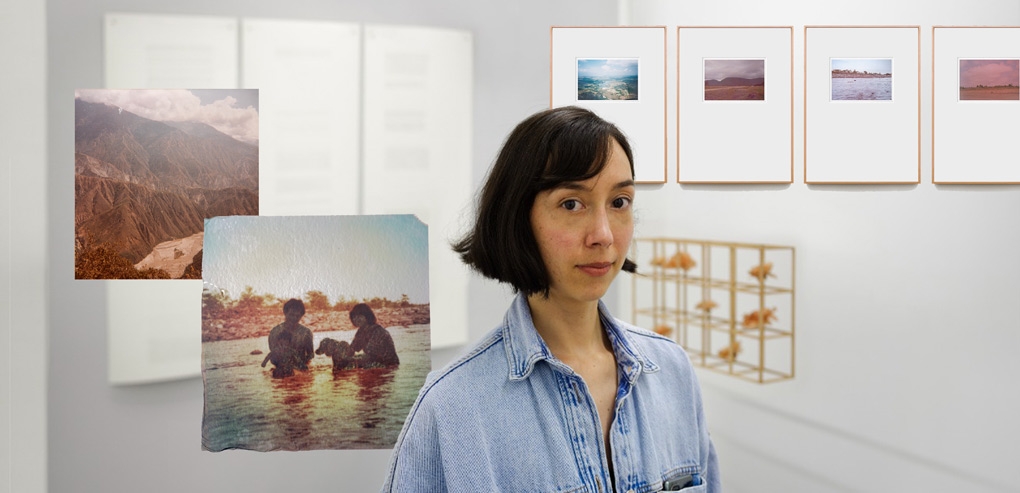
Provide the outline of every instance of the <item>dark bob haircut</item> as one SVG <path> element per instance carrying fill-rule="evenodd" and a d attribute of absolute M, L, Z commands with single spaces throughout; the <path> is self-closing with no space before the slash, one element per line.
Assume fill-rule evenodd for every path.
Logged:
<path fill-rule="evenodd" d="M 352 308 L 349 313 L 350 320 L 353 322 L 355 316 L 361 315 L 366 319 L 368 323 L 372 324 L 376 324 L 376 317 L 372 309 L 367 304 L 363 303 L 359 303 Z"/>
<path fill-rule="evenodd" d="M 298 310 L 303 315 L 305 312 L 305 308 L 304 303 L 299 299 L 293 298 L 285 302 L 283 306 L 283 311 L 285 314 L 289 311 L 294 310 Z"/>
<path fill-rule="evenodd" d="M 598 175 L 606 165 L 612 151 L 612 141 L 618 143 L 627 156 L 633 178 L 634 170 L 632 150 L 626 137 L 615 125 L 604 120 L 589 110 L 574 106 L 568 106 L 541 111 L 522 121 L 507 137 L 480 193 L 476 218 L 472 230 L 451 246 L 466 264 L 485 276 L 511 285 L 515 291 L 528 295 L 539 293 L 548 296 L 549 276 L 539 251 L 530 220 L 530 211 L 539 192 L 555 188 L 565 183 L 583 181 Z M 626 258 L 622 270 L 634 273 L 636 265 Z"/>

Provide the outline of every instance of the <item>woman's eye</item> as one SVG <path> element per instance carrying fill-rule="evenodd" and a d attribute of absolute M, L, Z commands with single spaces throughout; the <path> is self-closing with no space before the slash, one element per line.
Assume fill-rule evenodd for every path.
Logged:
<path fill-rule="evenodd" d="M 612 201 L 613 207 L 618 208 L 624 208 L 631 203 L 631 199 L 627 197 L 618 197 Z"/>
<path fill-rule="evenodd" d="M 560 205 L 566 210 L 571 211 L 577 210 L 580 206 L 580 202 L 574 199 L 570 199 L 565 201 Z"/>

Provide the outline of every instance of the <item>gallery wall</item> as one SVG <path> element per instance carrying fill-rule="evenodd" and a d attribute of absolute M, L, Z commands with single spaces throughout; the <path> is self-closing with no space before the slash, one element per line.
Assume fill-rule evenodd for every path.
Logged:
<path fill-rule="evenodd" d="M 196 14 L 424 25 L 472 30 L 475 42 L 474 185 L 479 183 L 503 137 L 515 122 L 548 104 L 549 25 L 615 25 L 618 13 L 633 25 L 668 25 L 675 41 L 675 25 L 794 25 L 795 180 L 793 185 L 676 185 L 675 147 L 668 145 L 668 184 L 639 186 L 637 236 L 659 234 L 694 238 L 776 243 L 797 246 L 797 377 L 763 387 L 714 373 L 700 372 L 711 432 L 720 453 L 725 491 L 1020 491 L 1020 472 L 1012 463 L 1020 454 L 1020 401 L 1014 378 L 1020 374 L 1020 313 L 1014 307 L 1020 296 L 1020 258 L 1013 253 L 1020 239 L 1015 216 L 1020 207 L 1020 186 L 936 186 L 931 184 L 931 25 L 1020 25 L 1020 6 L 1010 0 L 861 2 L 841 6 L 808 0 L 691 2 L 657 0 L 540 2 L 400 1 L 380 2 L 155 2 L 51 0 L 45 4 L 46 37 L 29 43 L 26 53 L 14 55 L 3 38 L 4 54 L 25 67 L 37 90 L 47 71 L 46 96 L 9 97 L 5 77 L 3 108 L 13 103 L 27 119 L 17 125 L 47 125 L 45 149 L 31 149 L 24 168 L 9 167 L 11 176 L 30 180 L 14 189 L 19 216 L 38 225 L 12 224 L 13 233 L 28 232 L 9 274 L 27 298 L 10 298 L 30 314 L 12 321 L 14 378 L 16 402 L 0 411 L 39 410 L 47 430 L 21 415 L 10 441 L 19 451 L 13 491 L 46 491 L 83 491 L 207 491 L 264 491 L 294 486 L 339 491 L 372 491 L 380 486 L 390 451 L 325 451 L 294 453 L 200 452 L 202 381 L 197 379 L 115 388 L 106 384 L 106 291 L 93 282 L 71 280 L 73 89 L 102 86 L 102 23 L 105 12 Z M 803 184 L 803 64 L 803 29 L 803 25 L 921 25 L 922 109 L 921 184 L 886 186 L 808 186 Z M 502 287 L 472 278 L 469 340 L 476 340 L 500 320 L 510 294 Z M 20 6 L 26 25 L 43 15 L 40 1 L 5 3 Z M 629 280 L 622 276 L 615 313 L 627 319 Z M 460 349 L 433 352 L 434 368 L 447 363 Z M 46 369 L 18 369 L 27 357 L 48 361 Z M 32 67 L 33 50 L 47 49 L 46 67 Z M 43 311 L 43 283 L 48 284 L 48 304 Z M 48 443 L 48 458 L 34 445 Z M 45 116 L 27 108 L 46 105 Z"/>
<path fill-rule="evenodd" d="M 549 26 L 554 25 L 614 25 L 619 11 L 617 1 L 511 2 L 476 2 L 468 0 L 417 1 L 368 1 L 220 2 L 94 1 L 52 0 L 46 4 L 48 155 L 47 213 L 49 306 L 48 463 L 49 491 L 137 491 L 141 484 L 146 491 L 268 491 L 287 489 L 335 491 L 376 491 L 382 483 L 390 450 L 255 453 L 243 451 L 201 452 L 202 380 L 195 378 L 148 385 L 110 386 L 107 382 L 106 300 L 104 287 L 97 281 L 74 281 L 72 256 L 73 202 L 73 91 L 77 88 L 103 87 L 103 15 L 109 12 L 231 16 L 429 26 L 469 30 L 474 38 L 473 187 L 481 181 L 505 134 L 522 118 L 548 106 Z M 477 340 L 500 321 L 511 293 L 499 286 L 475 277 L 470 280 L 469 340 Z M 441 367 L 460 352 L 461 347 L 433 351 L 433 368 Z"/>
<path fill-rule="evenodd" d="M 1015 254 L 1019 238 L 1020 185 L 932 185 L 932 145 L 932 25 L 1020 25 L 1020 4 L 1014 1 L 865 1 L 839 4 L 804 0 L 692 2 L 640 0 L 627 3 L 626 16 L 631 25 L 669 25 L 670 63 L 676 64 L 676 26 L 794 26 L 794 183 L 790 185 L 677 185 L 674 145 L 669 146 L 670 164 L 667 185 L 640 187 L 635 204 L 638 217 L 636 237 L 663 236 L 796 246 L 796 378 L 762 386 L 713 372 L 700 371 L 708 421 L 720 459 L 724 490 L 730 493 L 758 491 L 808 492 L 827 491 L 1020 491 L 1020 424 L 1019 359 L 1015 353 L 1020 344 L 1020 257 Z M 804 185 L 803 151 L 804 25 L 908 25 L 921 27 L 921 183 L 917 185 Z M 675 78 L 668 81 L 669 135 L 675 136 Z M 629 281 L 619 285 L 620 305 L 630 306 Z M 846 146 L 869 147 L 869 142 L 847 141 Z M 720 135 L 718 145 L 737 145 Z M 1001 122 L 1020 130 L 1020 121 Z"/>
<path fill-rule="evenodd" d="M 0 253 L 0 354 L 4 361 L 0 387 L 0 452 L 0 493 L 46 491 L 46 342 L 47 205 L 45 191 L 47 186 L 45 109 L 46 103 L 46 71 L 45 2 L 41 0 L 4 0 L 0 5 L 0 106 Z"/>

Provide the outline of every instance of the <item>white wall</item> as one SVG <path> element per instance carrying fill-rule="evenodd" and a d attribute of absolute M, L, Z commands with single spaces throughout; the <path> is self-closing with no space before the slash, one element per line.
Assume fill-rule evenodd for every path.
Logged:
<path fill-rule="evenodd" d="M 639 187 L 637 237 L 657 235 L 791 245 L 797 248 L 796 379 L 762 386 L 707 371 L 700 372 L 710 429 L 720 455 L 725 491 L 731 493 L 758 491 L 808 492 L 829 491 L 1020 491 L 1020 385 L 1020 360 L 1015 353 L 1020 346 L 1020 256 L 1020 186 L 936 186 L 931 183 L 931 29 L 933 25 L 1020 25 L 1020 4 L 1012 0 L 952 1 L 863 1 L 839 3 L 798 0 L 763 2 L 748 0 L 714 1 L 637 0 L 626 3 L 629 24 L 669 26 L 670 64 L 676 65 L 675 26 L 794 25 L 795 109 L 795 183 L 788 186 L 696 186 L 676 184 L 675 164 L 670 165 L 668 185 Z M 922 184 L 914 186 L 808 186 L 803 184 L 803 25 L 921 25 Z M 670 135 L 675 136 L 675 79 L 670 79 Z M 619 295 L 629 304 L 629 291 L 623 282 Z M 670 163 L 675 163 L 675 147 L 670 143 Z"/>
<path fill-rule="evenodd" d="M 0 4 L 0 198 L 0 266 L 0 353 L 5 367 L 0 378 L 0 453 L 0 492 L 46 492 L 46 319 L 46 185 L 45 97 L 46 71 L 45 4 L 43 0 L 3 0 Z"/>
<path fill-rule="evenodd" d="M 201 379 L 112 388 L 106 382 L 107 361 L 105 291 L 97 281 L 73 281 L 72 235 L 73 231 L 73 89 L 103 86 L 102 27 L 105 12 L 125 12 L 331 20 L 353 22 L 433 26 L 472 30 L 474 40 L 474 188 L 480 183 L 505 135 L 519 120 L 548 106 L 550 25 L 613 25 L 618 7 L 614 0 L 526 0 L 507 2 L 465 0 L 353 0 L 321 1 L 223 0 L 211 3 L 198 0 L 48 0 L 47 24 L 49 84 L 47 89 L 49 166 L 48 195 L 50 344 L 48 484 L 52 492 L 117 491 L 375 491 L 381 486 L 390 451 L 320 451 L 296 453 L 201 452 L 200 437 L 203 400 Z M 508 291 L 475 276 L 470 282 L 469 340 L 476 340 L 499 322 L 508 303 Z M 433 351 L 433 367 L 440 367 L 460 352 L 460 348 Z"/>

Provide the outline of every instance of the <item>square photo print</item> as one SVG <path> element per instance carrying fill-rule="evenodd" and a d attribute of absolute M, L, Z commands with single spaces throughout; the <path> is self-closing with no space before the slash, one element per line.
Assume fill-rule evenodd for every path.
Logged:
<path fill-rule="evenodd" d="M 75 196 L 74 251 L 76 279 L 202 279 L 203 220 L 216 216 L 259 214 L 259 176 L 258 91 L 253 89 L 209 90 L 88 89 L 75 91 Z"/>
<path fill-rule="evenodd" d="M 892 101 L 892 58 L 834 58 L 830 61 L 831 75 L 830 81 L 831 89 L 831 101 Z"/>
<path fill-rule="evenodd" d="M 704 59 L 704 101 L 765 101 L 765 59 Z"/>
<path fill-rule="evenodd" d="M 1020 59 L 959 59 L 959 101 L 1020 101 Z"/>
<path fill-rule="evenodd" d="M 595 100 L 618 101 L 637 101 L 639 84 L 639 58 L 577 58 L 577 100 L 582 101 Z"/>
<path fill-rule="evenodd" d="M 335 449 L 391 449 L 431 367 L 428 238 L 428 228 L 412 215 L 336 216 L 217 217 L 206 222 L 202 310 L 202 371 L 205 400 L 201 442 L 204 450 L 248 449 L 257 451 Z"/>

